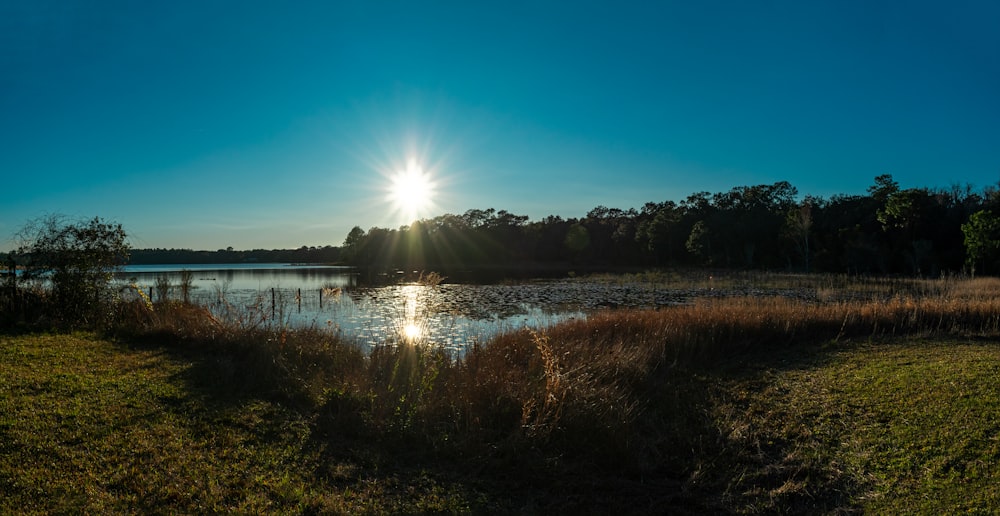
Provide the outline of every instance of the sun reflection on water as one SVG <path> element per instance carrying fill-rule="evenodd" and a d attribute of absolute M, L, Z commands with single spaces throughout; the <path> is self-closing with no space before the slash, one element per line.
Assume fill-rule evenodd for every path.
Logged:
<path fill-rule="evenodd" d="M 413 324 L 408 324 L 403 328 L 403 332 L 404 337 L 408 340 L 418 340 L 422 335 L 422 330 L 417 325 Z"/>
<path fill-rule="evenodd" d="M 403 301 L 403 319 L 400 325 L 401 329 L 400 334 L 407 341 L 411 342 L 419 340 L 423 335 L 422 322 L 421 317 L 418 317 L 418 305 L 422 304 L 418 301 L 418 295 L 423 287 L 419 285 L 406 285 L 402 287 Z"/>

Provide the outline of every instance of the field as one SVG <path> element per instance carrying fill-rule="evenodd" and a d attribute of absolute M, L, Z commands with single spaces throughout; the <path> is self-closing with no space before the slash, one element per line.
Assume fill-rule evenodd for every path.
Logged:
<path fill-rule="evenodd" d="M 829 283 L 821 301 L 770 297 L 707 299 L 658 310 L 608 310 L 541 331 L 512 331 L 475 347 L 460 357 L 404 341 L 363 353 L 354 345 L 322 332 L 245 329 L 179 303 L 124 305 L 119 324 L 102 333 L 53 333 L 10 329 L 0 341 L 0 513 L 104 512 L 457 513 L 669 513 L 988 512 L 1000 502 L 1000 475 L 995 468 L 1000 450 L 1000 283 L 995 280 L 942 280 L 877 284 L 888 296 L 849 299 L 839 293 L 873 286 Z"/>

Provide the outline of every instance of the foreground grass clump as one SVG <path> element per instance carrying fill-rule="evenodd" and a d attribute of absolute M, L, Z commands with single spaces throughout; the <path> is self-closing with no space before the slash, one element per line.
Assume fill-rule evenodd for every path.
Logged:
<path fill-rule="evenodd" d="M 809 302 L 769 297 L 706 300 L 667 309 L 606 311 L 540 331 L 514 330 L 456 356 L 403 338 L 365 353 L 334 334 L 311 330 L 291 331 L 245 319 L 220 320 L 202 309 L 181 304 L 122 306 L 115 334 L 119 344 L 81 336 L 19 336 L 4 341 L 4 374 L 29 382 L 3 394 L 19 415 L 4 421 L 5 464 L 32 463 L 39 481 L 22 485 L 14 466 L 4 466 L 0 481 L 24 499 L 39 494 L 39 510 L 120 508 L 118 498 L 141 507 L 172 507 L 178 510 L 374 512 L 798 512 L 955 506 L 975 510 L 994 500 L 992 461 L 997 369 L 1000 302 L 978 289 L 954 283 L 927 289 L 924 297 L 895 296 L 871 301 Z M 67 438 L 36 442 L 27 428 L 52 429 L 52 419 L 34 419 L 27 407 L 54 404 L 59 414 L 63 398 L 110 416 L 75 417 L 94 425 Z M 68 465 L 64 486 L 93 483 L 95 495 L 81 498 L 45 474 L 46 464 Z M 54 356 L 94 351 L 87 369 L 66 368 Z M 131 436 L 143 442 L 192 443 L 197 459 L 187 459 L 182 446 L 129 446 Z M 89 467 L 65 452 L 66 441 L 101 459 Z M 42 348 L 56 350 L 38 360 L 23 359 Z M 121 470 L 117 484 L 94 483 Z M 74 377 L 71 391 L 51 378 Z M 153 394 L 127 385 L 159 385 Z M 200 472 L 174 480 L 181 470 Z M 932 368 L 906 367 L 927 362 Z"/>

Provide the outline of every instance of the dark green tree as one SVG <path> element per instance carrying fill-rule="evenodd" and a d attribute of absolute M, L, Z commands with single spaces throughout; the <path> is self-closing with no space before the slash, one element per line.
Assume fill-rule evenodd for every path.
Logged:
<path fill-rule="evenodd" d="M 565 245 L 577 259 L 590 245 L 590 237 L 587 228 L 578 222 L 569 227 L 564 241 Z"/>
<path fill-rule="evenodd" d="M 989 273 L 1000 255 L 1000 218 L 989 211 L 981 210 L 972 214 L 967 223 L 961 225 L 967 257 L 966 263 L 974 277 L 977 266 L 984 266 L 982 270 Z"/>
<path fill-rule="evenodd" d="M 813 200 L 808 198 L 797 207 L 789 210 L 786 220 L 785 230 L 785 234 L 793 244 L 795 251 L 801 258 L 803 262 L 805 272 L 809 272 L 810 268 L 810 239 L 813 223 L 812 212 Z"/>
<path fill-rule="evenodd" d="M 661 203 L 649 203 L 643 208 L 649 219 L 641 223 L 636 231 L 636 239 L 644 244 L 645 250 L 652 254 L 654 265 L 660 265 L 672 262 L 674 258 L 674 242 L 677 238 L 677 228 L 681 215 L 681 211 L 673 201 L 668 201 Z"/>
<path fill-rule="evenodd" d="M 874 178 L 874 184 L 867 189 L 871 197 L 881 206 L 885 205 L 889 197 L 899 191 L 899 184 L 893 178 L 891 174 L 883 174 Z"/>
<path fill-rule="evenodd" d="M 942 220 L 944 215 L 933 195 L 926 189 L 913 188 L 896 191 L 888 196 L 883 207 L 877 211 L 877 217 L 889 237 L 895 255 L 904 259 L 913 274 L 919 274 L 929 266 L 932 270 L 936 265 L 932 252 L 934 247 L 930 229 L 936 220 Z"/>
<path fill-rule="evenodd" d="M 360 254 L 365 238 L 365 232 L 358 226 L 354 226 L 345 238 L 342 247 L 341 254 L 347 263 L 358 264 L 358 260 L 361 258 Z"/>
<path fill-rule="evenodd" d="M 711 232 L 704 221 L 698 221 L 693 226 L 686 244 L 687 250 L 692 254 L 700 258 L 703 265 L 713 265 L 713 258 L 711 242 Z"/>

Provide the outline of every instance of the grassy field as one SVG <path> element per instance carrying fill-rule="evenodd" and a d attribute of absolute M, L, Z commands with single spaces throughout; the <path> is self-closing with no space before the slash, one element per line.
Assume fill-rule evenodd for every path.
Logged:
<path fill-rule="evenodd" d="M 886 514 L 924 514 L 989 513 L 1000 505 L 1000 472 L 996 467 L 1000 451 L 1000 348 L 995 341 L 971 341 L 900 339 L 797 359 L 777 367 L 750 368 L 721 383 L 713 414 L 726 439 L 723 461 L 733 468 L 724 481 L 728 487 L 723 504 L 742 512 L 833 511 L 848 508 Z"/>
<path fill-rule="evenodd" d="M 336 513 L 459 512 L 490 507 L 466 484 L 401 463 L 384 464 L 369 451 L 314 438 L 309 418 L 274 401 L 220 395 L 205 384 L 196 357 L 176 356 L 157 349 L 132 349 L 89 335 L 11 335 L 0 339 L 0 477 L 0 513 L 77 513 L 332 512 Z"/>
<path fill-rule="evenodd" d="M 473 348 L 460 359 L 421 345 L 385 346 L 366 355 L 336 337 L 308 331 L 290 332 L 240 328 L 182 305 L 132 306 L 126 320 L 137 322 L 107 335 L 7 332 L 0 341 L 0 513 L 104 512 L 455 513 L 922 513 L 989 512 L 1000 503 L 1000 474 L 995 466 L 1000 445 L 1000 308 L 991 283 L 959 283 L 924 287 L 930 296 L 815 304 L 776 298 L 711 300 L 663 310 L 611 310 L 541 332 L 515 331 Z"/>

